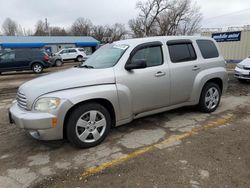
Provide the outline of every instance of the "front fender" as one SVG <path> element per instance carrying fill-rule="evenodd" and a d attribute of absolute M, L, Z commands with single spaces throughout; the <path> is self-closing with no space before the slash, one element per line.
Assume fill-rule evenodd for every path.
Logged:
<path fill-rule="evenodd" d="M 116 86 L 115 84 L 106 84 L 102 85 L 99 85 L 89 86 L 78 88 L 74 88 L 50 93 L 42 97 L 58 97 L 62 99 L 69 100 L 72 105 L 73 106 L 79 103 L 90 100 L 99 99 L 104 99 L 109 101 L 112 105 L 114 109 L 116 117 L 116 121 L 119 121 L 121 117 L 120 116 L 120 110 Z M 66 109 L 67 111 L 70 109 Z"/>
<path fill-rule="evenodd" d="M 193 87 L 191 98 L 191 102 L 194 102 L 194 104 L 198 104 L 202 90 L 204 86 L 209 80 L 217 78 L 221 79 L 221 80 L 223 84 L 223 94 L 226 90 L 228 85 L 228 74 L 225 68 L 223 67 L 215 67 L 213 68 L 207 69 L 202 71 L 196 76 Z"/>

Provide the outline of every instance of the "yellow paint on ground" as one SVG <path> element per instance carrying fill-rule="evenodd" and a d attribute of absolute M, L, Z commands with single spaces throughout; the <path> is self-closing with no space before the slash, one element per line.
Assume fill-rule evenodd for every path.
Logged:
<path fill-rule="evenodd" d="M 233 115 L 232 114 L 228 114 L 222 118 L 220 118 L 214 121 L 212 121 L 205 125 L 197 128 L 193 128 L 191 131 L 178 135 L 173 135 L 159 143 L 149 146 L 139 149 L 129 154 L 124 155 L 118 158 L 104 163 L 98 166 L 91 167 L 85 170 L 80 176 L 80 180 L 87 177 L 91 175 L 93 175 L 104 170 L 113 166 L 116 165 L 120 164 L 129 160 L 137 157 L 150 151 L 155 150 L 160 148 L 164 148 L 165 145 L 170 145 L 187 138 L 204 130 L 206 130 L 214 128 L 225 125 L 231 121 L 233 117 Z"/>

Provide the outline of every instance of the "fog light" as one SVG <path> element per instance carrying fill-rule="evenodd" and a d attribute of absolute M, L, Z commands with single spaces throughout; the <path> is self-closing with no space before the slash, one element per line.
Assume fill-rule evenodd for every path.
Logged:
<path fill-rule="evenodd" d="M 33 138 L 38 139 L 40 138 L 40 133 L 38 131 L 34 130 L 30 130 L 29 133 Z"/>

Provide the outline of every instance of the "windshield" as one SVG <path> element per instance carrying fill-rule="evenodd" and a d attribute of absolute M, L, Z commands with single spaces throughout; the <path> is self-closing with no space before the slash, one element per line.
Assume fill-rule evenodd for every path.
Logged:
<path fill-rule="evenodd" d="M 127 45 L 119 45 L 109 44 L 107 45 L 106 45 L 97 50 L 94 54 L 89 57 L 86 62 L 80 65 L 80 67 L 85 68 L 93 68 L 97 69 L 108 68 L 112 67 L 117 63 L 129 46 Z"/>

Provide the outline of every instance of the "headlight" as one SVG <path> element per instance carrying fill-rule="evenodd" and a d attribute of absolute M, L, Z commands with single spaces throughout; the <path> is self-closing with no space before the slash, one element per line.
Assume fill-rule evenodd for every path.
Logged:
<path fill-rule="evenodd" d="M 237 67 L 241 69 L 245 68 L 244 67 L 243 65 L 239 64 L 237 64 Z"/>
<path fill-rule="evenodd" d="M 56 109 L 60 104 L 60 99 L 58 98 L 42 98 L 38 100 L 37 101 L 35 104 L 34 109 L 37 111 L 45 112 L 49 112 Z"/>

